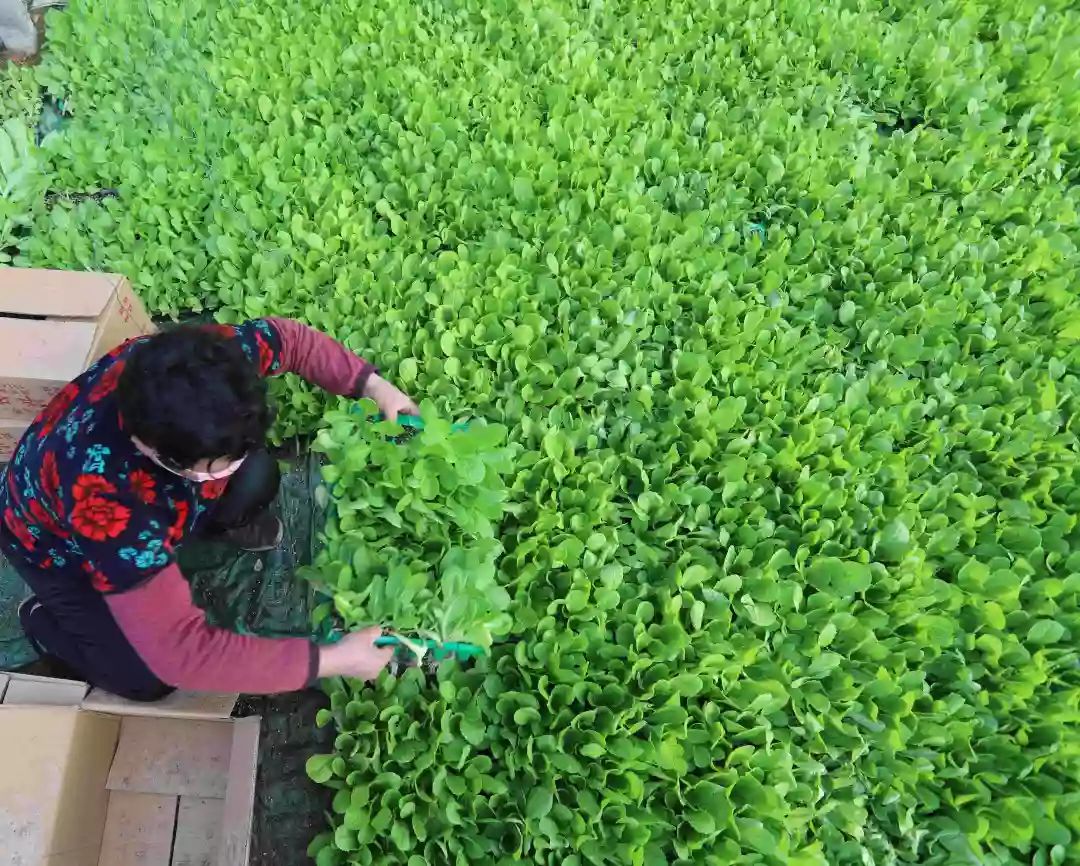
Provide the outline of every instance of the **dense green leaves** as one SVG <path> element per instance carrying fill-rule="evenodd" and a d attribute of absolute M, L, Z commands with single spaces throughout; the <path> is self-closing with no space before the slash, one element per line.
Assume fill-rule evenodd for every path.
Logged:
<path fill-rule="evenodd" d="M 44 188 L 36 150 L 33 146 L 33 132 L 24 119 L 12 117 L 5 120 L 0 114 L 0 265 L 11 264 L 10 250 L 14 249 L 20 237 L 31 223 L 31 213 Z"/>
<path fill-rule="evenodd" d="M 330 412 L 314 446 L 331 461 L 322 471 L 334 505 L 325 532 L 326 544 L 313 569 L 306 569 L 347 627 L 377 624 L 443 641 L 463 641 L 489 648 L 493 636 L 510 630 L 509 596 L 496 579 L 496 564 L 502 548 L 495 531 L 503 516 L 507 492 L 502 478 L 513 467 L 501 425 L 474 425 L 463 430 L 438 417 L 426 402 L 422 411 L 426 427 L 406 443 L 397 444 L 403 429 L 394 422 L 368 420 L 377 411 L 371 401 L 362 401 L 349 412 Z"/>
<path fill-rule="evenodd" d="M 880 0 L 572 3 L 288 1 L 269 3 L 77 2 L 50 17 L 50 56 L 32 74 L 74 112 L 37 155 L 54 192 L 117 189 L 118 199 L 28 201 L 14 251 L 20 262 L 123 270 L 159 313 L 208 308 L 225 320 L 267 313 L 297 316 L 334 333 L 432 404 L 433 418 L 478 418 L 507 429 L 506 501 L 460 509 L 440 470 L 386 450 L 304 385 L 280 382 L 281 434 L 318 427 L 346 508 L 330 536 L 347 614 L 408 619 L 412 606 L 383 604 L 401 593 L 429 612 L 448 551 L 465 543 L 497 609 L 507 601 L 506 639 L 478 666 L 336 689 L 322 721 L 339 730 L 335 753 L 310 768 L 336 790 L 332 830 L 311 847 L 319 864 L 632 864 L 1059 864 L 1080 861 L 1080 679 L 1079 384 L 1077 11 L 1060 0 L 943 0 L 919 5 Z M 489 479 L 454 467 L 454 478 L 481 501 Z"/>

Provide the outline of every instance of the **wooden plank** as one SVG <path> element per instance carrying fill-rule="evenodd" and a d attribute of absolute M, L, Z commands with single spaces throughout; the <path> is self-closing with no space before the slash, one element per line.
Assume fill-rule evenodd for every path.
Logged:
<path fill-rule="evenodd" d="M 261 718 L 257 716 L 234 720 L 231 748 L 228 785 L 224 808 L 220 850 L 215 866 L 248 866 L 258 760 L 258 748 Z"/>
<path fill-rule="evenodd" d="M 215 866 L 219 846 L 223 815 L 224 800 L 206 798 L 180 797 L 179 808 L 172 858 L 172 866 Z"/>
<path fill-rule="evenodd" d="M 226 796 L 233 725 L 232 721 L 200 721 L 135 717 L 127 717 L 122 720 L 120 739 L 107 784 L 108 790 L 167 795 L 220 798 Z"/>
<path fill-rule="evenodd" d="M 99 866 L 165 866 L 169 865 L 177 810 L 178 797 L 114 791 L 109 793 L 109 802 L 99 862 Z"/>
<path fill-rule="evenodd" d="M 127 716 L 142 716 L 201 719 L 229 719 L 239 696 L 235 693 L 220 693 L 194 692 L 177 690 L 163 699 L 153 702 L 139 702 L 125 699 L 94 687 L 82 702 L 83 709 Z"/>

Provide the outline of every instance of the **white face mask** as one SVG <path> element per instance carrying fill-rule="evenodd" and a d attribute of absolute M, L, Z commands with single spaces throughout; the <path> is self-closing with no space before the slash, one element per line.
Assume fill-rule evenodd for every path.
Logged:
<path fill-rule="evenodd" d="M 215 472 L 204 472 L 188 469 L 177 469 L 166 464 L 155 451 L 133 435 L 131 438 L 133 443 L 139 451 L 159 466 L 169 472 L 180 477 L 196 482 L 205 482 L 225 479 L 234 474 L 244 462 L 246 455 L 235 460 L 224 468 Z"/>

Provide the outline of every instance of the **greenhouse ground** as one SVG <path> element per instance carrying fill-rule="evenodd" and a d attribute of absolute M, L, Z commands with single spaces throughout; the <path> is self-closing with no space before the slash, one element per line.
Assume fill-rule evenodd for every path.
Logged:
<path fill-rule="evenodd" d="M 278 438 L 311 437 L 326 460 L 335 511 L 314 577 L 333 591 L 344 623 L 391 619 L 436 629 L 453 613 L 454 628 L 491 649 L 472 667 L 333 688 L 312 737 L 333 736 L 304 768 L 332 797 L 325 821 L 295 805 L 318 866 L 726 866 L 1061 865 L 1080 858 L 1080 300 L 1074 286 L 1080 263 L 1080 13 L 1066 0 L 762 1 L 650 1 L 290 0 L 223 6 L 203 0 L 78 0 L 48 17 L 49 46 L 39 67 L 4 70 L 0 95 L 0 259 L 19 265 L 122 271 L 159 317 L 291 315 L 336 336 L 422 400 L 433 421 L 470 421 L 468 436 L 443 429 L 409 449 L 385 449 L 342 404 L 291 378 L 274 380 Z M 266 733 L 269 743 L 315 708 L 302 699 Z M 275 792 L 266 812 L 294 807 Z"/>

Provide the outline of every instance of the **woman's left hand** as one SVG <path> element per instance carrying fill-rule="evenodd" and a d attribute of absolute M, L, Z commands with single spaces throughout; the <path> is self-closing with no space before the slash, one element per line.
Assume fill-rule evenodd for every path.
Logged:
<path fill-rule="evenodd" d="M 407 395 L 395 386 L 377 374 L 371 374 L 364 388 L 364 396 L 374 400 L 384 417 L 390 420 L 397 420 L 399 415 L 419 415 L 420 411 L 415 402 Z"/>

